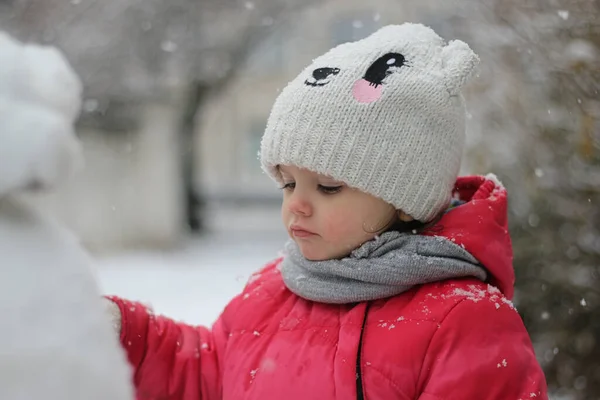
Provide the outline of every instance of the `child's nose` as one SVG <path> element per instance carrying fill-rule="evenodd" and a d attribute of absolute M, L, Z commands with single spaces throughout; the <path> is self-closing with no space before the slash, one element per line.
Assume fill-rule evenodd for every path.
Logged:
<path fill-rule="evenodd" d="M 290 212 L 297 215 L 308 216 L 312 215 L 312 206 L 308 198 L 302 194 L 297 191 L 295 191 L 292 195 L 288 203 L 288 207 Z"/>

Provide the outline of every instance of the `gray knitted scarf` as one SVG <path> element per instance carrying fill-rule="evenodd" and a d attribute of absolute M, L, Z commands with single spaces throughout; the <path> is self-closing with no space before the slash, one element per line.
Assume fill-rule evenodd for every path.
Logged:
<path fill-rule="evenodd" d="M 310 261 L 303 257 L 295 242 L 289 241 L 285 248 L 285 256 L 281 266 L 281 272 L 285 283 L 289 290 L 301 297 L 313 301 L 325 303 L 340 304 L 374 300 L 393 296 L 404 292 L 417 285 L 453 278 L 473 276 L 485 281 L 487 273 L 474 257 L 463 248 L 444 238 L 423 236 L 407 233 L 388 232 L 362 245 L 345 258 L 322 261 Z"/>

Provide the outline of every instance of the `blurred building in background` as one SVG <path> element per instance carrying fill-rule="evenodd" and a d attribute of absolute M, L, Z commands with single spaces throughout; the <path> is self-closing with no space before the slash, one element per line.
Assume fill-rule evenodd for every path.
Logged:
<path fill-rule="evenodd" d="M 329 0 L 221 0 L 217 2 L 182 0 L 15 0 L 0 3 L 0 28 L 21 38 L 61 47 L 85 84 L 84 107 L 78 126 L 88 167 L 55 197 L 40 200 L 55 209 L 92 251 L 107 252 L 142 246 L 158 248 L 175 246 L 189 233 L 222 229 L 229 230 L 280 231 L 278 190 L 260 170 L 257 153 L 269 110 L 279 91 L 310 61 L 338 43 L 363 38 L 385 24 L 412 21 L 426 23 L 447 39 L 465 39 L 482 58 L 481 72 L 465 90 L 468 108 L 468 144 L 462 173 L 496 173 L 508 189 L 510 229 L 513 241 L 517 277 L 516 304 L 533 339 L 539 360 L 546 372 L 553 400 L 595 400 L 600 398 L 600 100 L 600 7 L 595 0 L 518 1 L 514 0 L 465 1 Z"/>

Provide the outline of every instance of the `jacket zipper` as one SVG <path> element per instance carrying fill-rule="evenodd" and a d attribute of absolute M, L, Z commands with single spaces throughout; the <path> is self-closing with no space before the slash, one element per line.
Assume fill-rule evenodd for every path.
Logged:
<path fill-rule="evenodd" d="M 367 304 L 361 329 L 357 355 L 356 372 L 356 384 L 357 400 L 365 400 L 362 376 L 361 359 L 362 348 L 363 336 L 367 318 L 368 312 L 368 304 Z"/>

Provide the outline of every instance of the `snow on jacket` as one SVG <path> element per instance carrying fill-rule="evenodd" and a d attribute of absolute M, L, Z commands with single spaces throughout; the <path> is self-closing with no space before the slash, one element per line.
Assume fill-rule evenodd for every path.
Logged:
<path fill-rule="evenodd" d="M 463 177 L 457 181 L 456 192 L 466 203 L 447 212 L 441 220 L 424 234 L 444 237 L 464 247 L 484 265 L 492 276 L 489 283 L 470 278 L 421 285 L 392 298 L 354 304 L 335 305 L 310 302 L 291 293 L 284 285 L 278 267 L 281 260 L 275 261 L 253 276 L 244 291 L 231 301 L 212 328 L 185 325 L 155 314 L 140 304 L 113 297 L 122 314 L 121 341 L 135 370 L 135 381 L 138 400 L 184 399 L 189 400 L 347 399 L 493 400 L 546 399 L 546 383 L 522 320 L 510 301 L 513 294 L 512 248 L 507 228 L 506 209 L 506 190 L 492 177 Z"/>

